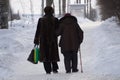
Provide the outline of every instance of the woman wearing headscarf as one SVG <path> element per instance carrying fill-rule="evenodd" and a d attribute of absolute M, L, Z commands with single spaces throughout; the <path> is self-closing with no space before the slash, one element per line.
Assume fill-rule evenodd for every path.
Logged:
<path fill-rule="evenodd" d="M 59 28 L 57 32 L 59 33 L 57 34 L 61 36 L 60 39 L 59 46 L 61 47 L 61 51 L 64 57 L 64 61 L 66 73 L 77 72 L 78 72 L 78 67 L 77 69 L 78 61 L 78 57 L 77 53 L 81 43 L 82 43 L 83 39 L 83 32 L 79 25 L 77 21 L 77 18 L 76 17 L 71 15 L 70 13 L 66 13 L 59 21 Z"/>

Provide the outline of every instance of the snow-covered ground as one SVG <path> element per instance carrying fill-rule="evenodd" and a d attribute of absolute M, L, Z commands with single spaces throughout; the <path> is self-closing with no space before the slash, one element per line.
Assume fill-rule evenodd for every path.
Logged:
<path fill-rule="evenodd" d="M 83 63 L 83 71 L 85 72 L 81 73 L 80 71 L 78 73 L 66 74 L 64 69 L 63 56 L 60 52 L 60 57 L 61 61 L 57 64 L 59 64 L 59 73 L 57 74 L 46 75 L 42 63 L 35 65 L 27 61 L 27 58 L 30 52 L 34 45 L 33 43 L 33 39 L 35 34 L 37 18 L 34 22 L 34 23 L 29 20 L 26 19 L 17 21 L 18 20 L 13 21 L 11 25 L 10 29 L 1 29 L 0 32 L 0 80 L 119 80 L 120 78 L 120 36 L 119 38 L 120 32 L 120 28 L 116 23 L 114 20 L 114 17 L 111 18 L 105 21 L 99 22 L 93 22 L 87 19 L 85 19 L 77 17 L 80 25 L 84 32 L 84 40 L 81 46 L 82 59 Z M 80 61 L 78 67 L 80 69 Z"/>

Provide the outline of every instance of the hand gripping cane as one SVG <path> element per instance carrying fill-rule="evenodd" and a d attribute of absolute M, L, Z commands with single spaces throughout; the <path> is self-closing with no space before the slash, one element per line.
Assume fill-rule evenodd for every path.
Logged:
<path fill-rule="evenodd" d="M 83 73 L 82 62 L 81 52 L 80 47 L 79 49 L 80 61 L 81 69 L 81 73 Z"/>

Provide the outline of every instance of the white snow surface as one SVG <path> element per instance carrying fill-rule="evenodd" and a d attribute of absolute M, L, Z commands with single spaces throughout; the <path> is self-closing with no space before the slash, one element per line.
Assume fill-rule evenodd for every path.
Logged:
<path fill-rule="evenodd" d="M 0 29 L 0 80 L 119 80 L 120 78 L 120 36 L 119 38 L 120 32 L 120 26 L 114 21 L 114 17 L 110 18 L 105 21 L 99 22 L 94 22 L 87 19 L 82 19 L 84 18 L 77 17 L 79 23 L 84 32 L 84 40 L 82 44 L 81 45 L 81 50 L 83 65 L 83 73 L 81 73 L 80 60 L 79 62 L 78 66 L 79 72 L 77 73 L 66 74 L 65 72 L 64 65 L 64 61 L 63 63 L 64 58 L 60 51 L 60 62 L 58 62 L 59 66 L 59 72 L 60 73 L 56 74 L 47 75 L 44 70 L 43 65 L 42 63 L 37 64 L 33 64 L 27 61 L 27 59 L 34 45 L 33 43 L 34 35 L 35 35 L 37 20 L 38 20 L 36 17 L 36 21 L 32 22 L 31 20 L 27 19 L 19 20 L 15 20 L 10 23 L 10 28 L 8 29 Z"/>

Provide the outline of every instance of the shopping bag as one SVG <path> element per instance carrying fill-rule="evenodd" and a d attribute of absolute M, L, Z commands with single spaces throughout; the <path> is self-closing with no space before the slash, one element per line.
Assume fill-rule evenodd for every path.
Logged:
<path fill-rule="evenodd" d="M 32 63 L 35 64 L 37 64 L 39 60 L 40 56 L 40 53 L 38 45 L 37 46 L 35 45 L 33 49 L 31 51 L 30 55 L 29 55 L 27 60 Z"/>
<path fill-rule="evenodd" d="M 38 46 L 34 48 L 34 62 L 37 63 L 38 63 L 40 56 L 39 47 Z"/>

